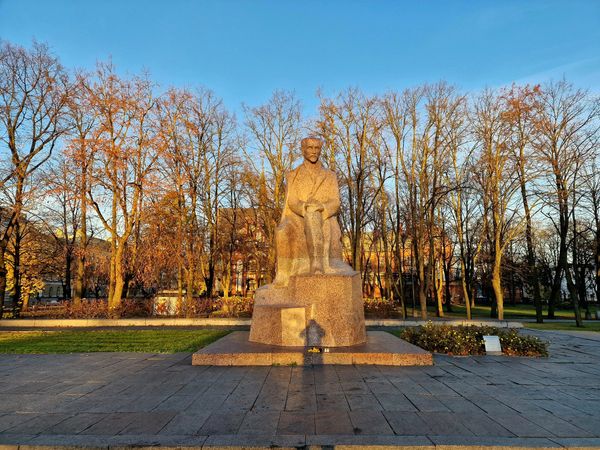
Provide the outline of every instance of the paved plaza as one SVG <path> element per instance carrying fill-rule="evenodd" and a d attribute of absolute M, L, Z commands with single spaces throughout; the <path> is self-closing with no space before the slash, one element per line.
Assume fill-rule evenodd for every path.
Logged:
<path fill-rule="evenodd" d="M 449 445 L 547 447 L 600 447 L 600 335 L 556 332 L 530 332 L 551 341 L 550 358 L 472 357 L 434 356 L 435 366 L 422 367 L 346 366 L 203 367 L 191 366 L 191 354 L 104 353 L 57 355 L 0 355 L 0 443 L 20 445 L 119 446 L 229 446 L 253 445 L 298 447 L 340 444 L 396 445 L 440 448 Z"/>

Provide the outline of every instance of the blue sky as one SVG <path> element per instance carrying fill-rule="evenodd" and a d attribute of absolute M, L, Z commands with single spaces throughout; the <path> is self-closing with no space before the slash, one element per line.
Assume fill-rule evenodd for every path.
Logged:
<path fill-rule="evenodd" d="M 96 61 L 111 58 L 122 73 L 137 73 L 146 68 L 161 86 L 206 86 L 223 98 L 227 106 L 239 114 L 241 102 L 256 106 L 266 101 L 275 89 L 294 90 L 302 101 L 308 116 L 314 114 L 317 102 L 315 93 L 320 87 L 327 96 L 350 86 L 358 86 L 368 93 L 377 93 L 444 79 L 466 90 L 523 82 L 535 83 L 564 76 L 581 87 L 600 90 L 600 1 L 450 0 L 429 1 L 283 0 L 264 1 L 118 0 L 77 1 L 55 0 L 0 0 L 0 38 L 28 46 L 33 38 L 48 43 L 66 67 L 92 69 Z"/>

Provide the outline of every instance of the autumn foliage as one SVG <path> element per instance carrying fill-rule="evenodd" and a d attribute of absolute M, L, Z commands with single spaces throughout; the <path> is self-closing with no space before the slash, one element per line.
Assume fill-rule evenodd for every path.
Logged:
<path fill-rule="evenodd" d="M 275 266 L 274 237 L 284 201 L 286 173 L 300 162 L 299 139 L 307 134 L 319 136 L 325 143 L 322 162 L 337 173 L 342 196 L 341 222 L 345 258 L 361 275 L 369 312 L 407 317 L 409 307 L 426 319 L 428 305 L 441 317 L 457 303 L 465 303 L 468 317 L 476 301 L 490 302 L 494 316 L 503 319 L 505 302 L 533 300 L 541 322 L 544 304 L 550 317 L 560 300 L 569 300 L 579 325 L 591 302 L 600 300 L 600 103 L 598 98 L 564 80 L 467 93 L 443 81 L 369 96 L 356 87 L 328 97 L 320 95 L 317 116 L 305 118 L 300 100 L 291 92 L 277 91 L 261 105 L 243 105 L 239 118 L 208 88 L 168 88 L 156 86 L 148 74 L 124 75 L 110 62 L 100 62 L 92 73 L 66 69 L 45 45 L 33 44 L 29 49 L 3 42 L 0 53 L 0 302 L 8 298 L 12 315 L 54 314 L 69 317 L 99 317 L 154 314 L 151 298 L 168 295 L 176 299 L 176 314 L 184 316 L 218 315 L 243 316 L 251 315 L 253 290 L 273 279 Z M 60 283 L 62 303 L 53 309 L 40 306 L 48 282 Z"/>

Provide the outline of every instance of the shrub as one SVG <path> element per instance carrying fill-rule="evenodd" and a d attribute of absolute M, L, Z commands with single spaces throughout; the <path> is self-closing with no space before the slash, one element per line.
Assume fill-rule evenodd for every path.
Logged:
<path fill-rule="evenodd" d="M 22 318 L 27 318 L 40 317 L 52 319 L 83 319 L 108 318 L 108 308 L 106 300 L 83 300 L 77 305 L 71 301 L 62 301 L 55 305 L 50 306 L 40 305 L 36 305 L 21 313 Z"/>
<path fill-rule="evenodd" d="M 232 296 L 227 298 L 222 297 L 217 300 L 216 305 L 216 310 L 211 313 L 211 316 L 216 317 L 250 317 L 252 314 L 254 301 L 253 297 Z"/>
<path fill-rule="evenodd" d="M 208 317 L 217 307 L 216 303 L 216 299 L 212 298 L 204 297 L 196 297 L 192 299 L 191 307 L 190 316 L 195 317 Z"/>
<path fill-rule="evenodd" d="M 395 307 L 393 303 L 388 300 L 384 298 L 363 298 L 365 315 L 380 318 L 388 318 L 397 317 L 399 314 Z"/>
<path fill-rule="evenodd" d="M 26 318 L 72 319 L 86 319 L 115 318 L 121 317 L 125 318 L 142 317 L 149 317 L 152 313 L 152 303 L 146 300 L 132 299 L 124 299 L 121 304 L 120 308 L 112 314 L 109 314 L 108 308 L 108 304 L 106 300 L 82 300 L 78 305 L 71 301 L 63 301 L 54 306 L 46 306 L 36 305 L 21 313 L 21 317 Z"/>
<path fill-rule="evenodd" d="M 132 299 L 127 299 L 122 301 L 119 311 L 117 311 L 115 315 L 122 318 L 149 317 L 153 315 L 153 306 L 152 302 L 148 300 Z"/>
<path fill-rule="evenodd" d="M 453 355 L 485 355 L 485 349 L 483 335 L 495 335 L 499 336 L 502 348 L 504 354 L 512 356 L 548 356 L 548 343 L 532 336 L 520 335 L 516 329 L 500 329 L 489 326 L 460 326 L 438 325 L 429 322 L 425 325 L 413 328 L 406 328 L 399 333 L 400 337 L 428 351 Z"/>

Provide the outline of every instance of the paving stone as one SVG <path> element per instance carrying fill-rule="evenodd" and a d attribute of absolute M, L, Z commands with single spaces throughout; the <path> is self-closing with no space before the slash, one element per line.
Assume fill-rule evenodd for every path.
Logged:
<path fill-rule="evenodd" d="M 352 424 L 354 433 L 358 435 L 368 434 L 369 435 L 384 435 L 393 434 L 393 431 L 389 425 L 385 417 L 381 411 L 360 410 L 358 411 L 351 411 L 348 413 Z"/>
<path fill-rule="evenodd" d="M 236 434 L 238 435 L 217 435 L 209 436 L 203 445 L 203 448 L 219 447 L 220 448 L 249 448 L 261 447 L 269 449 L 273 448 L 288 449 L 295 449 L 304 447 L 306 443 L 306 439 L 304 435 L 285 435 L 263 436 Z"/>
<path fill-rule="evenodd" d="M 188 406 L 185 410 L 191 412 L 200 412 L 208 410 L 215 410 L 219 409 L 226 399 L 228 395 L 226 394 L 217 394 L 219 395 L 208 394 L 208 395 L 200 397 L 195 401 Z"/>
<path fill-rule="evenodd" d="M 277 430 L 277 435 L 315 434 L 315 421 L 313 413 L 307 413 L 284 411 L 282 411 L 280 417 Z"/>
<path fill-rule="evenodd" d="M 377 399 L 384 410 L 389 411 L 401 411 L 412 412 L 417 411 L 417 408 L 402 394 L 376 394 Z"/>
<path fill-rule="evenodd" d="M 309 449 L 312 446 L 322 446 L 326 448 L 333 447 L 337 449 L 356 448 L 372 448 L 380 450 L 390 449 L 407 448 L 415 450 L 432 450 L 435 448 L 431 440 L 424 436 L 407 436 L 373 435 L 366 436 L 354 435 L 306 435 L 306 444 Z"/>
<path fill-rule="evenodd" d="M 521 438 L 499 437 L 447 436 L 437 436 L 433 435 L 429 437 L 435 445 L 436 450 L 457 450 L 457 448 L 473 448 L 478 449 L 494 447 L 519 449 L 524 448 L 557 448 L 561 446 L 553 440 L 542 438 Z"/>
<path fill-rule="evenodd" d="M 198 432 L 212 413 L 212 411 L 207 410 L 200 412 L 189 412 L 187 411 L 181 412 L 174 416 L 159 432 L 159 434 L 176 435 L 193 435 L 198 434 Z"/>
<path fill-rule="evenodd" d="M 593 434 L 573 424 L 568 422 L 553 414 L 547 413 L 541 414 L 538 413 L 534 414 L 526 414 L 527 419 L 549 431 L 553 436 L 562 437 L 571 437 L 575 436 L 582 437 L 593 437 Z"/>
<path fill-rule="evenodd" d="M 382 412 L 396 435 L 418 435 L 425 436 L 431 434 L 431 429 L 425 421 L 417 413 L 409 412 L 387 411 Z"/>
<path fill-rule="evenodd" d="M 188 436 L 166 435 L 137 435 L 122 435 L 112 436 L 107 439 L 110 450 L 132 450 L 133 447 L 137 450 L 151 450 L 159 447 L 163 450 L 179 450 L 188 447 L 199 449 L 202 447 L 208 436 Z"/>
<path fill-rule="evenodd" d="M 70 417 L 45 430 L 44 429 L 44 434 L 55 434 L 60 435 L 77 434 L 102 420 L 105 416 L 104 414 L 84 413 L 80 413 Z"/>
<path fill-rule="evenodd" d="M 190 405 L 196 401 L 197 397 L 191 394 L 183 395 L 176 394 L 169 397 L 165 399 L 160 403 L 153 408 L 154 411 L 161 410 L 173 411 L 177 411 L 188 408 Z"/>
<path fill-rule="evenodd" d="M 553 441 L 562 446 L 568 449 L 595 449 L 600 448 L 600 438 L 552 438 L 552 442 Z"/>
<path fill-rule="evenodd" d="M 23 414 L 15 413 L 13 414 L 5 414 L 0 417 L 0 433 L 11 428 L 22 424 L 30 420 L 32 420 L 38 417 L 38 415 L 33 413 L 29 413 Z"/>
<path fill-rule="evenodd" d="M 510 415 L 490 415 L 494 420 L 517 436 L 520 437 L 545 437 L 549 434 L 547 430 L 528 420 L 527 418 L 520 414 L 512 414 Z"/>
<path fill-rule="evenodd" d="M 287 387 L 283 388 L 279 388 L 276 390 L 272 390 L 261 392 L 253 405 L 253 409 L 258 410 L 275 410 L 280 411 L 285 409 L 285 407 L 287 396 Z"/>
<path fill-rule="evenodd" d="M 485 413 L 482 412 L 478 414 L 454 413 L 455 417 L 459 418 L 462 424 L 471 431 L 474 435 L 479 436 L 515 437 L 516 435 L 495 421 Z"/>
<path fill-rule="evenodd" d="M 419 394 L 407 393 L 405 394 L 408 399 L 419 411 L 432 412 L 438 411 L 439 412 L 447 412 L 451 410 L 436 398 L 430 394 Z"/>
<path fill-rule="evenodd" d="M 19 446 L 29 443 L 32 439 L 36 438 L 36 435 L 9 434 L 0 433 L 0 445 L 6 450 L 17 450 Z"/>
<path fill-rule="evenodd" d="M 491 397 L 483 395 L 478 395 L 473 397 L 467 397 L 471 402 L 475 404 L 487 413 L 491 415 L 513 415 L 519 412 L 513 409 L 501 402 Z"/>
<path fill-rule="evenodd" d="M 344 434 L 346 435 L 354 433 L 354 428 L 347 412 L 345 411 L 320 411 L 314 414 L 315 428 L 315 433 L 319 435 L 336 434 Z"/>
<path fill-rule="evenodd" d="M 346 393 L 346 397 L 351 410 L 382 410 L 383 408 L 377 399 L 373 394 L 352 394 Z"/>
<path fill-rule="evenodd" d="M 435 396 L 440 401 L 450 410 L 457 413 L 470 413 L 474 416 L 483 413 L 482 409 L 474 403 L 462 397 Z"/>
<path fill-rule="evenodd" d="M 82 431 L 81 434 L 102 435 L 116 435 L 134 420 L 134 413 L 109 413 L 101 420 L 90 427 Z"/>
<path fill-rule="evenodd" d="M 431 430 L 431 433 L 437 435 L 453 435 L 468 436 L 474 434 L 465 425 L 461 420 L 461 417 L 453 413 L 447 412 L 419 412 L 418 414 L 427 424 Z"/>
<path fill-rule="evenodd" d="M 581 428 L 590 433 L 595 437 L 600 437 L 600 416 L 593 416 L 581 414 L 576 415 L 562 416 L 559 417 L 573 424 L 579 428 Z"/>
<path fill-rule="evenodd" d="M 5 430 L 6 433 L 19 434 L 36 434 L 42 432 L 47 429 L 68 418 L 70 415 L 62 414 L 41 414 L 36 416 L 36 417 L 13 426 Z"/>
<path fill-rule="evenodd" d="M 169 412 L 157 411 L 159 412 L 135 413 L 133 416 L 133 420 L 123 429 L 118 433 L 128 435 L 142 434 L 157 434 L 166 424 L 172 420 L 175 415 L 173 412 Z"/>
<path fill-rule="evenodd" d="M 285 409 L 287 411 L 298 411 L 315 412 L 317 409 L 317 404 L 316 395 L 312 392 L 296 391 L 288 393 Z"/>
<path fill-rule="evenodd" d="M 271 436 L 276 434 L 279 421 L 280 411 L 258 410 L 260 411 L 251 411 L 246 414 L 239 429 L 239 434 L 250 435 L 262 435 Z"/>
<path fill-rule="evenodd" d="M 329 410 L 333 410 L 346 411 L 350 409 L 348 402 L 345 395 L 341 392 L 336 392 L 338 393 L 316 394 L 317 408 L 318 411 Z"/>
<path fill-rule="evenodd" d="M 236 434 L 247 412 L 241 411 L 227 410 L 225 411 L 218 411 L 211 414 L 199 431 L 199 433 L 207 436 L 215 434 Z"/>
<path fill-rule="evenodd" d="M 35 437 L 28 442 L 27 445 L 32 450 L 41 450 L 39 446 L 48 447 L 60 446 L 65 450 L 70 447 L 74 449 L 83 447 L 88 449 L 92 448 L 97 449 L 108 449 L 108 436 L 102 436 L 80 435 L 73 434 L 54 435 L 43 434 Z M 24 445 L 20 447 L 24 450 Z"/>
<path fill-rule="evenodd" d="M 343 393 L 342 386 L 338 379 L 337 381 L 325 382 L 320 382 L 315 384 L 315 390 L 317 395 L 322 394 L 328 395 L 330 394 Z M 337 379 L 337 374 L 335 374 L 335 375 Z"/>
<path fill-rule="evenodd" d="M 564 404 L 564 402 L 560 402 L 552 400 L 535 400 L 534 403 L 549 412 L 560 415 L 568 415 L 576 413 L 578 411 L 575 407 L 571 407 Z"/>

